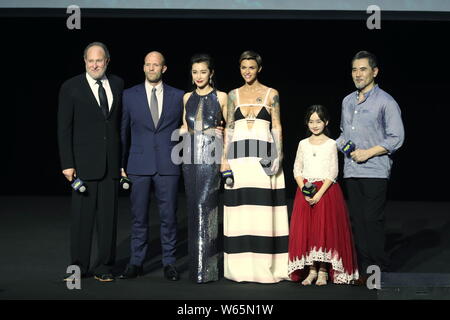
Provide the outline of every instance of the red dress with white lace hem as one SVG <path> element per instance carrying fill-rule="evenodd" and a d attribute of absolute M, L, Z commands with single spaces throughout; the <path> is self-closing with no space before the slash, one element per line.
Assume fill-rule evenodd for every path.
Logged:
<path fill-rule="evenodd" d="M 309 269 L 305 266 L 309 266 L 316 262 L 330 263 L 329 275 L 333 283 L 340 284 L 347 284 L 359 278 L 356 258 L 347 208 L 343 196 L 342 191 L 338 183 L 333 183 L 324 194 L 318 203 L 312 206 L 306 201 L 300 189 L 297 188 L 290 225 L 288 274 L 293 281 L 301 281 L 308 275 Z M 313 182 L 318 189 L 323 185 L 322 181 Z"/>

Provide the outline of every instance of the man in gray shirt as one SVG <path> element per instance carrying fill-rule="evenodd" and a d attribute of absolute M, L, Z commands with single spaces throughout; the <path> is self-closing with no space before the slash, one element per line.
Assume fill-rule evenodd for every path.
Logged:
<path fill-rule="evenodd" d="M 344 184 L 347 192 L 349 211 L 354 234 L 354 238 L 357 251 L 359 268 L 361 280 L 355 284 L 364 285 L 367 278 L 367 267 L 371 265 L 378 265 L 382 271 L 386 271 L 389 265 L 389 259 L 385 251 L 384 212 L 386 201 L 387 186 L 391 171 L 392 161 L 391 155 L 400 148 L 404 140 L 404 130 L 399 106 L 393 98 L 375 83 L 375 79 L 379 71 L 375 55 L 366 51 L 359 51 L 352 60 L 352 75 L 357 91 L 350 94 L 343 99 L 341 121 L 341 134 L 337 141 L 338 148 L 342 150 L 348 141 L 352 141 L 356 149 L 344 157 Z"/>

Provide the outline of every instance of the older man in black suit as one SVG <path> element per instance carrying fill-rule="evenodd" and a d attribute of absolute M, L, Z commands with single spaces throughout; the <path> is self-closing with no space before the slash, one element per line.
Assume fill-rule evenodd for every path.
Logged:
<path fill-rule="evenodd" d="M 62 171 L 67 180 L 71 181 L 75 178 L 79 178 L 84 181 L 88 191 L 81 193 L 72 191 L 71 246 L 71 264 L 80 266 L 82 278 L 88 274 L 90 260 L 93 229 L 95 221 L 98 241 L 98 252 L 97 261 L 93 272 L 96 279 L 103 282 L 113 281 L 112 268 L 115 262 L 118 190 L 120 175 L 120 125 L 122 93 L 124 85 L 122 79 L 113 75 L 105 75 L 110 58 L 107 47 L 98 41 L 88 45 L 84 52 L 84 57 L 86 72 L 65 81 L 61 87 L 59 95 L 58 122 L 58 139 Z"/>

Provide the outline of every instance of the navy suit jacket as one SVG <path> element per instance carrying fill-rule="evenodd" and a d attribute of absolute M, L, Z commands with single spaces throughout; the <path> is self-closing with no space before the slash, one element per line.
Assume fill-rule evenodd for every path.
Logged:
<path fill-rule="evenodd" d="M 123 91 L 123 109 L 121 125 L 122 155 L 122 167 L 126 169 L 127 174 L 138 175 L 152 175 L 156 173 L 163 175 L 180 175 L 180 166 L 173 163 L 171 159 L 172 148 L 179 142 L 170 140 L 173 132 L 180 127 L 183 113 L 183 91 L 167 85 L 163 83 L 163 103 L 162 112 L 156 128 L 155 127 L 151 115 L 144 83 L 142 83 Z"/>

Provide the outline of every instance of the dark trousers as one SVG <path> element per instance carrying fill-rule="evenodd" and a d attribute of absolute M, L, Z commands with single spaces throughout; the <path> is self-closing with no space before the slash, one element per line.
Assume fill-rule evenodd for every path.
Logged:
<path fill-rule="evenodd" d="M 150 192 L 152 185 L 154 186 L 155 194 L 159 211 L 160 221 L 160 231 L 162 251 L 162 261 L 163 265 L 174 264 L 176 260 L 175 255 L 177 237 L 177 221 L 176 217 L 177 203 L 177 196 L 179 176 L 164 176 L 157 174 L 150 176 L 128 175 L 133 184 L 130 197 L 132 218 L 131 239 L 131 253 L 130 264 L 140 266 L 144 264 L 148 249 L 148 240 L 149 224 L 148 215 L 150 203 Z"/>
<path fill-rule="evenodd" d="M 98 253 L 94 266 L 94 273 L 99 274 L 110 273 L 115 262 L 117 230 L 118 185 L 118 180 L 112 179 L 108 173 L 105 178 L 101 180 L 91 181 L 84 181 L 87 187 L 87 191 L 81 194 L 73 191 L 72 196 L 71 240 L 71 264 L 79 266 L 82 274 L 86 274 L 89 269 L 94 225 L 96 225 Z"/>
<path fill-rule="evenodd" d="M 371 265 L 376 265 L 380 267 L 381 271 L 386 271 L 389 265 L 389 259 L 385 251 L 385 230 L 384 226 L 385 220 L 385 215 L 384 211 L 386 203 L 386 198 L 388 179 L 364 178 L 348 178 L 343 180 L 347 193 L 349 211 L 358 259 L 359 271 L 361 275 L 367 274 L 367 267 Z"/>

